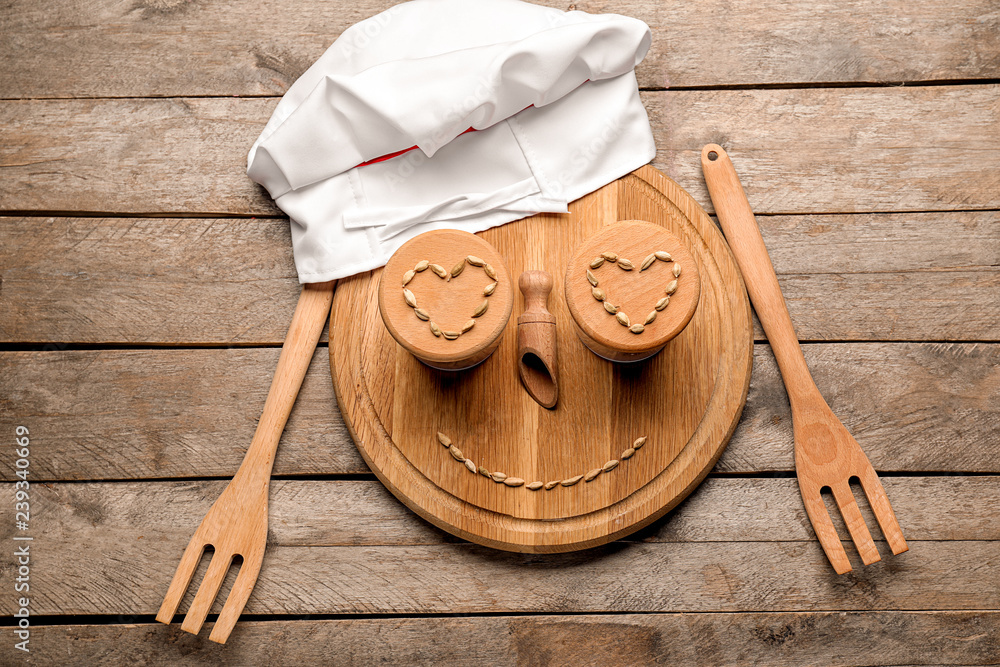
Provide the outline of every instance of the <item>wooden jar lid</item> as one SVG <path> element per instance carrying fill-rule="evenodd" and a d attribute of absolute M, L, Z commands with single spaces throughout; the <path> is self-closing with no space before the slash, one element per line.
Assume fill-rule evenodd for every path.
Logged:
<path fill-rule="evenodd" d="M 476 235 L 460 230 L 433 230 L 415 237 L 399 248 L 389 260 L 382 273 L 378 291 L 379 309 L 386 327 L 399 344 L 427 364 L 440 369 L 457 370 L 470 367 L 485 359 L 497 346 L 511 313 L 513 304 L 513 286 L 505 264 L 493 246 Z M 406 301 L 411 296 L 416 307 Z M 476 314 L 485 305 L 485 313 Z"/>
<path fill-rule="evenodd" d="M 655 353 L 685 328 L 696 310 L 700 293 L 700 281 L 698 267 L 683 241 L 660 225 L 638 220 L 626 220 L 607 226 L 582 244 L 567 267 L 565 290 L 567 304 L 584 342 L 599 355 L 618 361 L 640 360 Z M 623 314 L 629 324 L 624 324 L 617 313 Z M 611 313 L 605 304 L 612 304 Z"/>

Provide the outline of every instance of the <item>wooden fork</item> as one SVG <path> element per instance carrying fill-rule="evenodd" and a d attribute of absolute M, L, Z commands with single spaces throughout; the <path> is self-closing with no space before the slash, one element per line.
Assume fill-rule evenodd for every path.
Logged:
<path fill-rule="evenodd" d="M 825 505 L 821 492 L 825 487 L 831 490 L 865 566 L 878 561 L 880 557 L 850 487 L 851 478 L 858 479 L 893 554 L 906 552 L 908 547 L 876 472 L 856 441 L 830 409 L 812 379 L 800 347 L 772 265 L 751 208 L 727 153 L 717 144 L 708 144 L 702 151 L 703 172 L 713 204 L 732 251 L 743 274 L 751 300 L 774 353 L 790 400 L 793 422 L 796 473 L 807 513 L 823 549 L 838 575 L 849 572 L 852 568 Z"/>
<path fill-rule="evenodd" d="M 235 476 L 207 513 L 187 546 L 155 620 L 166 624 L 170 623 L 186 591 L 206 547 L 214 546 L 214 553 L 206 573 L 182 625 L 182 630 L 198 634 L 234 559 L 242 556 L 242 564 L 232 589 L 209 638 L 218 643 L 225 643 L 251 594 L 260 570 L 267 539 L 269 480 L 278 443 L 321 334 L 332 303 L 334 282 L 304 285 L 280 355 L 276 371 L 253 440 Z"/>

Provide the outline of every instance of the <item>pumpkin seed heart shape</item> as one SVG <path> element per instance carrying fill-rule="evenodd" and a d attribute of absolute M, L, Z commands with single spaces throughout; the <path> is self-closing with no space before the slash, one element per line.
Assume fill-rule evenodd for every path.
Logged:
<path fill-rule="evenodd" d="M 489 298 L 496 290 L 498 278 L 495 269 L 483 260 L 473 255 L 468 255 L 448 270 L 439 264 L 432 263 L 428 260 L 421 260 L 411 269 L 404 273 L 401 281 L 403 298 L 418 319 L 428 322 L 429 329 L 435 337 L 442 337 L 448 340 L 455 340 L 474 328 L 477 319 L 487 312 L 489 304 Z M 407 287 L 418 273 L 429 271 L 445 282 L 449 282 L 463 274 L 467 266 L 481 269 L 492 282 L 484 287 L 481 294 L 482 299 L 472 312 L 468 320 L 458 329 L 443 329 L 434 321 L 430 312 L 419 305 L 415 294 Z"/>
<path fill-rule="evenodd" d="M 638 273 L 646 272 L 657 260 L 671 265 L 672 279 L 665 285 L 664 292 L 642 322 L 634 321 L 619 307 L 613 304 L 594 271 L 601 269 L 605 264 L 614 264 L 618 269 L 628 272 L 636 270 L 636 265 L 629 259 L 622 257 L 619 253 L 610 251 L 602 253 L 591 261 L 586 272 L 586 278 L 591 287 L 591 292 L 596 301 L 601 302 L 608 315 L 614 316 L 618 322 L 632 333 L 638 335 L 645 331 L 645 327 L 654 322 L 658 313 L 667 307 L 671 296 L 676 292 L 682 268 L 679 263 L 674 262 L 670 254 L 661 250 L 649 253 L 638 266 Z"/>

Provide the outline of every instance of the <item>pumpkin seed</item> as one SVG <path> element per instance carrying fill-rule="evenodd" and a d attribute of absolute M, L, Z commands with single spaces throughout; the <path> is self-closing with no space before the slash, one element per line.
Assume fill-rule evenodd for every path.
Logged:
<path fill-rule="evenodd" d="M 429 313 L 421 308 L 414 308 L 414 312 L 416 316 L 420 319 L 424 321 L 429 321 Z"/>
<path fill-rule="evenodd" d="M 656 258 L 662 261 L 668 262 L 672 260 L 672 258 L 670 254 L 664 251 L 658 251 L 654 253 Z"/>
<path fill-rule="evenodd" d="M 655 253 L 652 253 L 645 258 L 642 263 L 640 267 L 640 272 L 644 271 L 650 267 L 656 259 Z"/>
<path fill-rule="evenodd" d="M 665 289 L 666 295 L 671 295 L 675 293 L 679 282 L 675 279 L 669 283 Z"/>
<path fill-rule="evenodd" d="M 602 472 L 602 468 L 597 468 L 588 472 L 584 477 L 585 482 L 591 482 Z"/>
<path fill-rule="evenodd" d="M 487 311 L 489 304 L 489 300 L 484 300 L 475 310 L 472 315 L 473 318 L 477 318 L 483 315 Z"/>
<path fill-rule="evenodd" d="M 604 301 L 606 297 L 604 290 L 598 287 L 592 287 L 592 294 L 596 300 L 600 301 Z"/>
<path fill-rule="evenodd" d="M 655 306 L 655 311 L 661 311 L 666 308 L 669 302 L 669 296 L 665 296 L 658 301 Z"/>
<path fill-rule="evenodd" d="M 461 274 L 464 269 L 466 265 L 464 260 L 454 266 L 450 272 L 452 277 L 456 277 Z"/>
<path fill-rule="evenodd" d="M 408 289 L 404 288 L 403 293 L 404 299 L 408 306 L 416 309 L 417 303 L 414 294 Z"/>
<path fill-rule="evenodd" d="M 616 458 L 607 462 L 602 468 L 604 472 L 609 472 L 618 466 L 620 462 Z"/>
<path fill-rule="evenodd" d="M 635 334 L 639 334 L 643 333 L 644 329 L 644 325 L 639 323 L 635 323 L 629 327 L 629 331 Z"/>
<path fill-rule="evenodd" d="M 415 275 L 415 271 L 411 269 L 404 273 L 402 282 L 402 286 L 406 286 L 412 279 Z"/>
<path fill-rule="evenodd" d="M 628 316 L 623 312 L 616 312 L 616 318 L 619 323 L 623 326 L 628 327 L 630 326 L 630 322 Z"/>
<path fill-rule="evenodd" d="M 586 272 L 587 279 L 590 284 L 594 287 L 598 287 L 598 281 L 592 272 L 588 269 Z"/>
<path fill-rule="evenodd" d="M 473 255 L 468 255 L 465 261 L 469 263 L 469 264 L 473 266 L 480 267 L 484 266 L 485 261 L 478 257 Z"/>
<path fill-rule="evenodd" d="M 515 487 L 522 486 L 525 482 L 523 479 L 515 477 L 507 477 L 503 482 L 506 486 Z"/>
<path fill-rule="evenodd" d="M 622 269 L 626 271 L 630 271 L 634 269 L 633 263 L 627 259 L 623 258 L 618 260 L 618 266 Z"/>
<path fill-rule="evenodd" d="M 485 287 L 483 291 L 484 296 L 491 296 L 494 292 L 497 286 L 498 282 L 493 282 Z"/>
<path fill-rule="evenodd" d="M 590 265 L 589 265 L 591 269 L 595 269 L 599 268 L 603 265 L 606 260 L 602 257 L 597 257 L 591 261 Z"/>
<path fill-rule="evenodd" d="M 422 272 L 428 268 L 429 264 L 429 260 L 422 260 L 416 264 L 413 270 L 418 273 Z"/>

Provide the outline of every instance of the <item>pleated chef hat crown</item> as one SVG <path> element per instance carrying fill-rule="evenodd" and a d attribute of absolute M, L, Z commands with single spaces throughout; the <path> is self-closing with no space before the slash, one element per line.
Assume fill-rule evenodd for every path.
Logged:
<path fill-rule="evenodd" d="M 559 11 L 514 0 L 412 0 L 352 26 L 288 89 L 248 156 L 248 176 L 265 187 L 290 219 L 296 266 L 301 283 L 325 281 L 380 267 L 408 239 L 429 229 L 454 228 L 475 232 L 540 212 L 567 212 L 567 203 L 649 162 L 656 153 L 648 119 L 639 97 L 634 69 L 648 50 L 651 32 L 642 21 L 622 16 Z"/>

